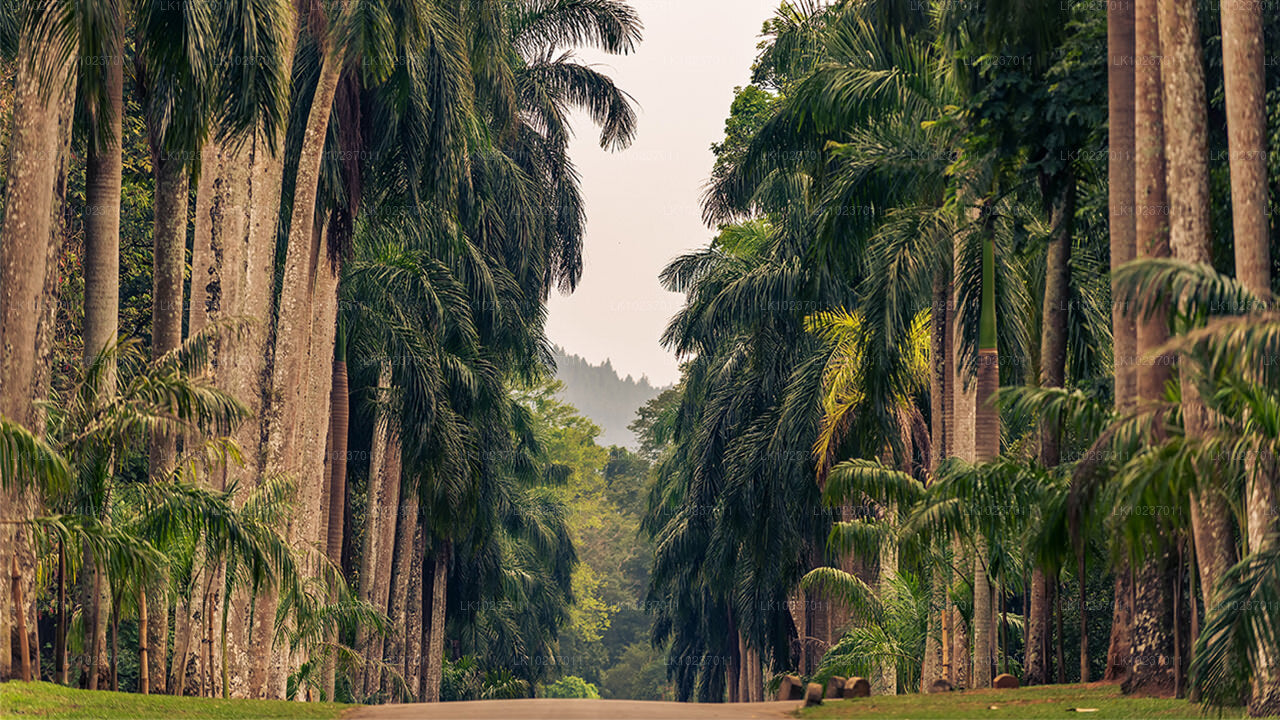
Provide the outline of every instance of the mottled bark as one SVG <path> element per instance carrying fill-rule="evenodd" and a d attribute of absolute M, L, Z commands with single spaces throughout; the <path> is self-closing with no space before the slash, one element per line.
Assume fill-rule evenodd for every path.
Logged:
<path fill-rule="evenodd" d="M 122 163 L 121 134 L 123 106 L 123 58 L 112 52 L 105 69 L 106 105 L 92 107 L 85 179 L 84 289 L 83 362 L 87 369 L 102 360 L 101 353 L 115 344 L 118 332 L 119 300 L 119 240 Z M 112 599 L 105 566 L 97 564 L 86 549 L 86 592 L 97 596 L 83 595 L 82 604 L 92 610 L 87 616 L 90 641 L 90 690 L 109 686 L 112 665 L 109 660 L 106 633 L 112 610 Z M 115 361 L 104 360 L 98 392 L 102 403 L 115 393 Z M 122 28 L 116 27 L 116 47 L 120 46 Z M 106 514 L 106 505 L 97 512 Z"/>
<path fill-rule="evenodd" d="M 424 674 L 424 691 L 420 699 L 424 702 L 439 702 L 440 695 L 446 614 L 447 576 L 450 559 L 450 544 L 445 540 L 434 554 L 433 563 L 431 605 L 428 641 L 426 649 L 426 666 Z"/>
<path fill-rule="evenodd" d="M 1028 685 L 1045 684 L 1049 682 L 1048 662 L 1049 658 L 1050 610 L 1048 599 L 1048 583 L 1042 568 L 1038 567 L 1033 569 L 1030 585 L 1029 611 L 1025 669 L 1023 684 Z"/>
<path fill-rule="evenodd" d="M 1170 210 L 1170 244 L 1174 258 L 1195 263 L 1210 263 L 1210 236 L 1208 162 L 1207 109 L 1198 20 L 1194 4 L 1172 0 L 1158 0 L 1159 27 L 1162 56 L 1162 83 L 1167 166 L 1167 188 Z M 1206 613 L 1213 607 L 1218 582 L 1234 560 L 1234 535 L 1227 506 L 1217 488 L 1203 486 L 1191 499 L 1191 517 Z M 1185 432 L 1190 437 L 1200 436 L 1209 426 L 1210 420 L 1193 381 L 1185 372 L 1182 377 L 1183 413 Z"/>
<path fill-rule="evenodd" d="M 185 161 L 180 155 L 165 152 L 152 134 L 152 154 L 155 177 L 155 202 L 153 232 L 153 267 L 152 358 L 157 359 L 180 346 L 182 341 L 183 286 L 186 264 L 186 240 L 189 176 Z M 145 627 L 149 650 L 148 654 L 150 690 L 164 694 L 166 687 L 166 646 L 168 635 L 168 594 L 156 586 L 155 606 Z M 167 433 L 155 432 L 150 439 L 149 474 L 151 482 L 161 482 L 172 474 L 176 462 L 177 446 L 176 438 Z"/>
<path fill-rule="evenodd" d="M 1267 168 L 1267 136 L 1263 25 L 1260 3 L 1247 0 L 1223 0 L 1220 5 L 1229 150 L 1236 278 L 1258 297 L 1267 297 L 1271 288 Z M 1251 553 L 1267 549 L 1268 535 L 1275 530 L 1276 472 L 1274 462 L 1249 462 L 1247 482 L 1247 548 Z M 1248 711 L 1254 716 L 1280 714 L 1280 656 L 1274 648 L 1261 646 Z"/>
<path fill-rule="evenodd" d="M 1135 579 L 1134 642 L 1131 655 L 1131 670 L 1123 685 L 1123 692 L 1172 697 L 1175 689 L 1173 654 L 1173 637 L 1174 619 L 1171 592 L 1171 574 L 1174 569 L 1168 552 L 1162 552 L 1143 563 Z"/>
<path fill-rule="evenodd" d="M 414 526 L 414 535 L 409 572 L 409 583 L 405 627 L 405 659 L 403 674 L 409 693 L 415 698 L 419 696 L 423 664 L 424 619 L 426 615 L 424 604 L 424 577 L 425 535 L 422 521 L 415 521 Z"/>
<path fill-rule="evenodd" d="M 381 557 L 382 525 L 394 520 L 394 515 L 388 520 L 387 509 L 392 500 L 387 488 L 388 479 L 387 463 L 392 421 L 389 400 L 392 371 L 389 362 L 382 362 L 379 370 L 378 383 L 373 393 L 375 407 L 368 476 L 365 519 L 360 558 L 358 596 L 361 601 L 374 604 L 377 569 L 384 562 Z M 356 635 L 356 647 L 368 661 L 380 656 L 373 653 L 373 640 L 365 627 L 359 626 Z M 363 693 L 371 671 L 370 663 L 366 661 L 356 681 L 356 692 Z"/>
<path fill-rule="evenodd" d="M 1107 658 L 1107 667 L 1104 673 L 1104 680 L 1110 682 L 1124 682 L 1131 670 L 1130 658 L 1134 641 L 1133 634 L 1133 583 L 1129 565 L 1126 559 L 1115 570 L 1112 622 Z"/>
<path fill-rule="evenodd" d="M 34 404 L 47 395 L 49 373 L 46 361 L 51 346 L 56 244 L 61 232 L 57 224 L 64 195 L 67 149 L 74 94 L 71 58 L 59 57 L 54 44 L 41 33 L 24 32 L 19 36 L 13 86 L 13 112 L 11 120 L 3 225 L 0 229 L 0 416 L 41 432 L 44 416 Z M 34 581 L 36 561 L 29 533 L 13 523 L 36 515 L 37 501 L 35 493 L 0 490 L 0 558 L 17 558 L 22 578 L 23 603 L 15 604 L 10 583 L 0 584 L 0 681 L 12 678 L 13 632 L 18 613 L 23 616 L 30 632 L 36 628 Z M 43 0 L 25 8 L 33 14 L 47 14 L 55 3 Z"/>
<path fill-rule="evenodd" d="M 382 691 L 389 700 L 395 701 L 403 697 L 390 671 L 404 667 L 404 655 L 408 630 L 408 597 L 414 537 L 418 524 L 418 497 L 415 489 L 409 489 L 400 500 L 395 539 L 395 547 L 388 613 L 392 631 L 385 643 L 383 659 L 389 669 L 383 673 Z"/>

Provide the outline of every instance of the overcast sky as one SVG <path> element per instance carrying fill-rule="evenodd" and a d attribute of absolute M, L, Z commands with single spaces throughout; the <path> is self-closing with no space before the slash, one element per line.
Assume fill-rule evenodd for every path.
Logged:
<path fill-rule="evenodd" d="M 713 163 L 710 144 L 721 140 L 735 86 L 748 84 L 763 21 L 772 16 L 779 0 L 631 0 L 645 26 L 643 43 L 634 55 L 617 57 L 591 52 L 580 53 L 583 60 L 598 65 L 635 98 L 639 106 L 639 137 L 630 149 L 614 154 L 600 150 L 597 134 L 582 120 L 571 153 L 580 171 L 588 218 L 583 282 L 572 296 L 551 298 L 548 332 L 552 341 L 596 364 L 609 358 L 620 375 L 646 376 L 656 385 L 667 385 L 679 379 L 676 359 L 658 344 L 662 331 L 683 297 L 662 291 L 657 276 L 670 258 L 708 243 L 714 233 L 702 224 L 699 200 Z"/>

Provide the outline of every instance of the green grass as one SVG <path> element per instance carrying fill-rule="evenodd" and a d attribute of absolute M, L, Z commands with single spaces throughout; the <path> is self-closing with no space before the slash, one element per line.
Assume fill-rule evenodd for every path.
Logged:
<path fill-rule="evenodd" d="M 318 719 L 338 718 L 350 706 L 330 703 L 304 703 L 281 701 L 209 699 L 160 695 L 144 696 L 136 694 L 72 689 L 49 683 L 8 682 L 0 685 L 0 720 L 17 720 L 23 718 L 105 720 L 189 719 L 194 720 L 251 720 L 281 718 Z"/>
<path fill-rule="evenodd" d="M 926 695 L 879 696 L 865 699 L 829 700 L 822 706 L 800 710 L 796 716 L 806 720 L 828 718 L 910 718 L 920 720 L 932 718 L 959 718 L 1010 719 L 1057 718 L 1065 720 L 1099 720 L 1121 718 L 1242 718 L 1246 716 L 1244 708 L 1228 708 L 1219 716 L 1216 712 L 1184 700 L 1156 698 L 1125 697 L 1116 685 L 1088 685 L 1040 686 L 1015 690 L 965 691 Z M 1096 712 L 1071 712 L 1071 708 L 1095 708 Z"/>

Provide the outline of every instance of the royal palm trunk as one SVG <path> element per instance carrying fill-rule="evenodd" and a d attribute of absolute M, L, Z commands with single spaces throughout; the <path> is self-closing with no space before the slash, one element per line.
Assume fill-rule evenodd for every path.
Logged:
<path fill-rule="evenodd" d="M 1210 263 L 1210 234 L 1208 166 L 1207 109 L 1198 20 L 1195 4 L 1171 0 L 1158 0 L 1159 32 L 1162 61 L 1163 116 L 1166 143 L 1167 191 L 1169 199 L 1170 244 L 1174 258 L 1194 263 Z M 1191 502 L 1191 517 L 1206 614 L 1213 608 L 1219 581 L 1234 561 L 1234 535 L 1227 506 L 1215 488 L 1205 486 Z M 1209 417 L 1192 379 L 1184 373 L 1182 377 L 1183 419 L 1186 435 L 1193 438 L 1203 433 L 1209 425 Z"/>
<path fill-rule="evenodd" d="M 424 702 L 438 702 L 440 698 L 446 615 L 447 581 L 451 547 L 449 541 L 442 541 L 440 546 L 434 553 L 433 562 L 430 623 L 426 651 L 426 668 L 424 674 L 424 691 L 420 699 Z"/>
<path fill-rule="evenodd" d="M 1110 260 L 1113 278 L 1117 268 L 1134 259 L 1136 252 L 1136 224 L 1134 215 L 1135 93 L 1134 57 L 1135 53 L 1135 22 L 1152 18 L 1136 18 L 1133 0 L 1117 0 L 1107 4 L 1108 52 L 1108 169 Z M 1124 412 L 1129 409 L 1136 394 L 1136 380 L 1133 370 L 1136 359 L 1136 329 L 1133 312 L 1121 302 L 1112 302 L 1115 403 L 1117 411 Z M 1117 570 L 1106 679 L 1113 680 L 1128 667 L 1128 653 L 1132 642 L 1128 599 L 1127 570 Z M 1119 297 L 1113 280 L 1113 297 Z"/>
<path fill-rule="evenodd" d="M 408 624 L 409 590 L 412 563 L 413 545 L 418 524 L 418 500 L 416 489 L 407 488 L 402 488 L 404 495 L 400 503 L 395 540 L 395 549 L 391 590 L 388 613 L 391 624 L 392 632 L 385 642 L 383 660 L 391 668 L 403 669 L 405 660 L 404 656 L 409 632 Z M 382 691 L 389 700 L 396 701 L 401 697 L 390 673 L 386 671 L 383 675 Z"/>
<path fill-rule="evenodd" d="M 1267 297 L 1271 288 L 1267 170 L 1267 137 L 1264 44 L 1261 4 L 1242 0 L 1225 0 L 1220 5 L 1229 150 L 1236 278 L 1258 297 Z M 1247 550 L 1256 552 L 1266 549 L 1269 533 L 1275 529 L 1275 463 L 1255 461 L 1250 463 L 1247 480 Z M 1280 714 L 1280 658 L 1274 648 L 1261 647 L 1249 704 L 1250 715 Z"/>
<path fill-rule="evenodd" d="M 152 358 L 157 359 L 182 345 L 183 284 L 186 264 L 186 237 L 189 179 L 185 161 L 180 155 L 169 153 L 159 146 L 159 139 L 152 133 L 152 154 L 155 171 L 155 201 L 153 231 L 153 258 Z M 168 636 L 168 596 L 166 592 L 156 592 L 153 596 L 155 600 L 147 625 L 149 690 L 160 693 L 165 692 L 166 647 Z M 170 476 L 174 469 L 177 450 L 176 438 L 167 433 L 154 432 L 150 442 L 149 476 L 152 482 L 160 482 Z"/>
<path fill-rule="evenodd" d="M 121 131 L 122 127 L 123 57 L 110 53 L 105 70 L 106 106 L 94 106 L 92 113 L 85 183 L 86 202 L 85 214 L 83 362 L 86 368 L 101 360 L 100 353 L 114 345 L 118 330 L 120 201 L 122 178 Z M 84 606 L 91 609 L 87 617 L 90 642 L 90 689 L 106 688 L 109 682 L 111 666 L 107 654 L 106 629 L 112 610 L 112 598 L 105 568 L 94 560 L 86 548 L 86 591 L 97 597 L 84 596 Z M 115 391 L 114 360 L 103 360 L 108 366 L 103 369 L 98 401 L 104 403 Z M 116 37 L 115 48 L 121 48 L 122 27 L 112 29 Z M 104 472 L 111 475 L 113 464 L 109 462 Z M 109 503 L 110 490 L 105 494 Z"/>
<path fill-rule="evenodd" d="M 48 390 L 47 359 L 51 337 L 53 261 L 59 229 L 55 223 L 59 213 L 64 185 L 69 113 L 63 111 L 74 103 L 73 58 L 59 56 L 55 44 L 39 32 L 23 32 L 18 39 L 3 224 L 0 234 L 0 335 L 5 345 L 0 357 L 0 416 L 40 432 L 44 423 L 34 401 L 44 398 Z M 35 515 L 37 502 L 34 494 L 0 489 L 0 558 L 17 557 L 22 579 L 23 604 L 16 611 L 25 615 L 29 632 L 36 628 L 33 585 L 36 561 L 30 535 L 15 524 Z M 10 583 L 0 584 L 0 681 L 12 678 L 12 609 L 15 603 Z M 28 13 L 47 15 L 56 3 L 41 0 L 25 7 Z"/>

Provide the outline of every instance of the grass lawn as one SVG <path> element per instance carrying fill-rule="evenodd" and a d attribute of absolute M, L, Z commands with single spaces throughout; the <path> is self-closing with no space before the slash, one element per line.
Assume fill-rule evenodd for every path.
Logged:
<path fill-rule="evenodd" d="M 160 695 L 144 696 L 136 694 L 72 689 L 49 683 L 8 682 L 0 685 L 0 720 L 17 720 L 23 718 L 105 720 L 157 720 L 170 718 L 200 720 L 251 720 L 274 718 L 325 719 L 338 717 L 350 706 L 330 703 L 303 703 L 280 701 L 208 699 Z"/>
<path fill-rule="evenodd" d="M 1098 684 L 1085 685 L 1041 686 L 1012 690 L 965 691 L 927 695 L 878 696 L 864 699 L 828 700 L 823 706 L 801 710 L 796 716 L 807 720 L 825 718 L 964 718 L 1011 719 L 1051 718 L 1089 720 L 1120 718 L 1218 718 L 1217 712 L 1183 700 L 1129 697 L 1122 695 L 1118 686 Z M 1220 718 L 1241 718 L 1246 716 L 1245 708 L 1227 708 Z M 1091 712 L 1081 712 L 1075 709 L 1096 709 Z"/>

